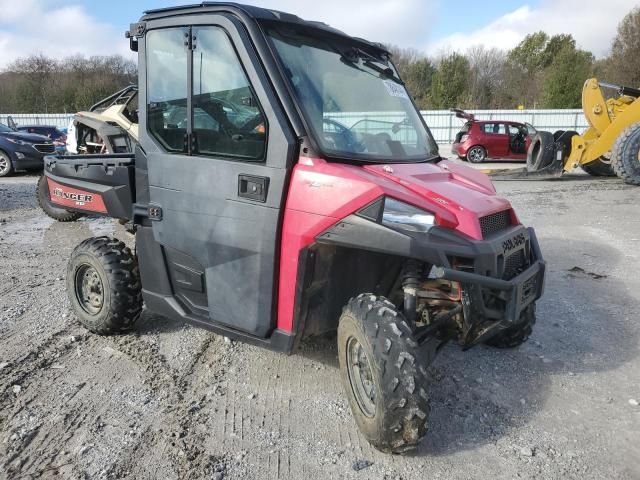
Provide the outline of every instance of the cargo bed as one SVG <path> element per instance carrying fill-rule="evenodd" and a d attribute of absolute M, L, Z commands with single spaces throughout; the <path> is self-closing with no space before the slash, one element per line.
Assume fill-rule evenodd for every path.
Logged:
<path fill-rule="evenodd" d="M 44 169 L 48 184 L 51 202 L 68 210 L 86 213 L 103 215 L 123 219 L 132 219 L 133 204 L 135 200 L 135 156 L 131 154 L 108 154 L 99 155 L 47 156 L 44 161 Z"/>

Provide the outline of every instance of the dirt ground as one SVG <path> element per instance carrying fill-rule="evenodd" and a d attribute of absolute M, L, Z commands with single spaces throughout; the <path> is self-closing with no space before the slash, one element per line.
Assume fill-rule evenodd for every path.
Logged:
<path fill-rule="evenodd" d="M 561 181 L 496 183 L 498 190 L 512 201 L 523 222 L 536 228 L 549 267 L 546 293 L 538 306 L 538 323 L 530 341 L 516 350 L 500 351 L 482 346 L 463 353 L 455 345 L 447 346 L 431 368 L 432 413 L 429 433 L 418 452 L 410 456 L 390 456 L 373 451 L 358 433 L 339 383 L 334 339 L 324 338 L 307 344 L 290 357 L 230 341 L 216 335 L 144 312 L 135 333 L 106 338 L 87 333 L 71 315 L 64 285 L 66 261 L 73 247 L 85 237 L 106 234 L 132 239 L 110 220 L 86 219 L 70 224 L 53 223 L 37 207 L 33 193 L 36 177 L 29 175 L 0 180 L 0 479 L 68 478 L 73 479 L 390 479 L 640 479 L 640 320 L 640 188 L 628 187 L 616 179 L 594 179 L 580 174 Z"/>

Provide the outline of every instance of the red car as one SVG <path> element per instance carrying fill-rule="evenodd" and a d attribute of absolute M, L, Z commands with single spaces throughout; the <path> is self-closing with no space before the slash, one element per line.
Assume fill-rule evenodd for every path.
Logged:
<path fill-rule="evenodd" d="M 516 160 L 526 160 L 526 154 L 532 138 L 536 132 L 535 128 L 530 124 L 511 121 L 495 120 L 477 121 L 473 115 L 458 109 L 452 109 L 456 116 L 467 121 L 455 138 L 451 151 L 461 158 L 473 163 L 482 163 L 486 158 Z"/>

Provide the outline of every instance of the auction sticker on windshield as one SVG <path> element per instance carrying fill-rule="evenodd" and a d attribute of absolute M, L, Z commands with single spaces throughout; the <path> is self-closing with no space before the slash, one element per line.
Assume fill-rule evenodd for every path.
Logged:
<path fill-rule="evenodd" d="M 391 81 L 383 81 L 389 95 L 396 97 L 408 99 L 409 98 L 406 89 L 401 85 Z"/>

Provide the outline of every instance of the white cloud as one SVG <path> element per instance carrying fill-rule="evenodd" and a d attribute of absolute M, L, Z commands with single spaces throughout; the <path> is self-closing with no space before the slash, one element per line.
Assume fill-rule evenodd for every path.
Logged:
<path fill-rule="evenodd" d="M 128 43 L 124 36 L 124 32 L 117 29 L 112 25 L 100 22 L 89 14 L 82 5 L 74 5 L 54 7 L 44 0 L 0 0 L 0 9 L 3 13 L 0 19 L 0 67 L 4 67 L 16 58 L 32 54 L 41 53 L 56 58 L 60 58 L 76 54 L 93 55 L 123 54 L 129 58 L 134 58 L 128 48 Z"/>
<path fill-rule="evenodd" d="M 523 6 L 474 31 L 461 31 L 434 42 L 431 38 L 431 25 L 438 21 L 438 11 L 445 8 L 453 8 L 454 3 L 440 0 L 303 0 L 246 0 L 256 5 L 294 13 L 308 20 L 319 20 L 353 35 L 375 41 L 422 49 L 431 54 L 449 50 L 466 50 L 469 46 L 481 44 L 506 50 L 516 45 L 526 34 L 541 30 L 550 34 L 571 33 L 576 39 L 580 47 L 590 50 L 598 56 L 606 55 L 620 19 L 636 4 L 637 0 L 543 0 L 538 7 Z M 18 57 L 39 53 L 59 58 L 75 54 L 108 54 L 119 53 L 135 60 L 120 28 L 99 20 L 77 0 L 65 6 L 51 0 L 0 0 L 0 69 Z"/>
<path fill-rule="evenodd" d="M 579 47 L 591 51 L 598 57 L 607 55 L 619 21 L 637 4 L 635 0 L 613 0 L 601 1 L 569 0 L 543 0 L 540 6 L 536 8 L 524 6 L 493 21 L 484 27 L 474 31 L 455 33 L 426 46 L 427 51 L 432 54 L 450 50 L 465 51 L 469 46 L 482 45 L 499 48 L 504 50 L 512 48 L 520 42 L 527 34 L 542 30 L 551 35 L 564 33 L 573 35 Z"/>
<path fill-rule="evenodd" d="M 296 0 L 247 0 L 247 2 L 265 8 L 273 9 L 295 14 L 306 20 L 315 20 L 324 22 L 351 35 L 361 37 L 374 42 L 390 43 L 405 47 L 411 46 L 415 47 L 425 44 L 430 34 L 430 26 L 434 21 L 440 1 L 410 0 L 318 0 L 312 2 Z"/>

